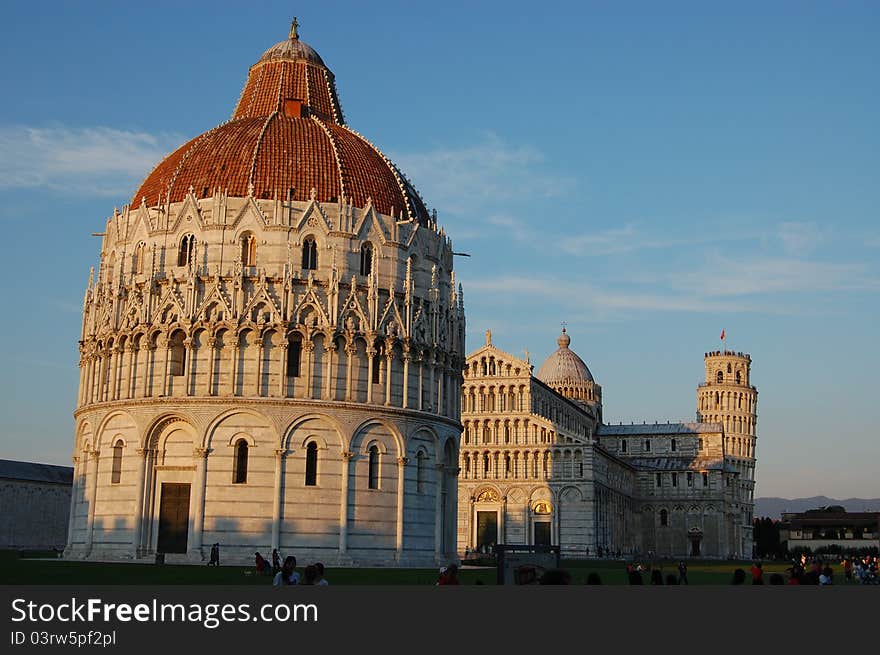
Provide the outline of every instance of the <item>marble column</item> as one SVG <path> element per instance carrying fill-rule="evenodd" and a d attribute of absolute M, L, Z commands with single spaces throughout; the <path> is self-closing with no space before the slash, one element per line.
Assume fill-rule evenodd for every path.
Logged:
<path fill-rule="evenodd" d="M 130 399 L 134 398 L 135 394 L 136 378 L 137 348 L 133 343 L 129 342 L 126 347 L 126 349 L 129 354 L 129 364 L 125 383 L 126 393 L 125 398 Z"/>
<path fill-rule="evenodd" d="M 184 347 L 184 373 L 183 378 L 185 387 L 184 394 L 189 397 L 194 393 L 193 389 L 195 385 L 195 378 L 193 368 L 193 361 L 195 356 L 194 339 L 188 338 L 183 341 Z"/>
<path fill-rule="evenodd" d="M 392 381 L 392 372 L 393 350 L 389 348 L 386 357 L 386 376 L 385 405 L 389 407 L 391 403 Z"/>
<path fill-rule="evenodd" d="M 86 541 L 86 556 L 91 552 L 93 540 L 94 521 L 97 492 L 97 484 L 99 456 L 99 450 L 95 449 L 87 453 L 88 461 L 88 466 L 91 470 L 88 476 L 89 491 L 88 500 L 87 528 Z"/>
<path fill-rule="evenodd" d="M 71 501 L 70 505 L 68 527 L 67 548 L 71 548 L 73 543 L 73 533 L 74 529 L 77 504 L 77 499 L 80 483 L 79 479 L 80 469 L 79 463 L 81 458 L 77 455 L 72 456 L 73 466 L 73 476 L 71 490 Z"/>
<path fill-rule="evenodd" d="M 254 395 L 257 397 L 262 396 L 262 385 L 264 369 L 264 363 L 265 345 L 262 338 L 259 338 L 257 334 L 253 333 L 254 339 L 253 346 L 255 347 L 256 355 L 256 376 L 255 385 L 253 389 Z"/>
<path fill-rule="evenodd" d="M 335 395 L 334 381 L 333 377 L 334 359 L 334 355 L 338 348 L 332 341 L 325 347 L 325 352 L 327 356 L 327 362 L 324 395 L 324 398 L 332 400 Z"/>
<path fill-rule="evenodd" d="M 367 396 L 367 403 L 373 403 L 373 390 L 374 368 L 377 364 L 375 357 L 376 353 L 375 349 L 370 346 L 366 352 L 368 360 L 368 365 Z"/>
<path fill-rule="evenodd" d="M 193 537 L 189 549 L 191 556 L 197 557 L 201 562 L 203 558 L 202 549 L 206 480 L 206 468 L 209 449 L 199 447 L 193 450 L 193 456 L 196 466 L 193 501 Z"/>
<path fill-rule="evenodd" d="M 148 339 L 144 336 L 144 340 L 141 346 L 141 350 L 144 354 L 143 388 L 140 397 L 144 398 L 149 396 L 151 391 L 150 377 L 151 375 L 152 357 L 151 353 L 156 349 L 153 345 L 149 343 Z"/>
<path fill-rule="evenodd" d="M 169 340 L 165 338 L 164 353 L 164 362 L 163 371 L 164 371 L 161 388 L 163 396 L 168 396 L 170 391 L 170 376 L 171 354 L 172 347 Z"/>
<path fill-rule="evenodd" d="M 216 364 L 216 354 L 217 338 L 212 336 L 206 340 L 206 344 L 209 354 L 209 360 L 207 382 L 206 395 L 211 396 L 215 395 L 214 384 Z"/>
<path fill-rule="evenodd" d="M 405 348 L 403 355 L 403 378 L 402 401 L 402 407 L 407 409 L 408 405 L 409 377 L 410 353 L 408 348 Z"/>
<path fill-rule="evenodd" d="M 236 340 L 230 349 L 230 387 L 228 393 L 229 396 L 235 396 L 236 392 L 238 376 L 238 363 L 240 346 Z"/>
<path fill-rule="evenodd" d="M 313 363 L 314 343 L 309 339 L 308 339 L 303 341 L 302 347 L 305 354 L 305 363 L 306 381 L 305 385 L 306 393 L 305 397 L 309 399 L 313 398 Z"/>
<path fill-rule="evenodd" d="M 445 467 L 442 463 L 435 466 L 437 481 L 435 499 L 435 557 L 441 557 L 444 555 L 443 532 L 443 500 L 446 482 L 445 477 Z"/>
<path fill-rule="evenodd" d="M 339 538 L 339 552 L 341 556 L 347 552 L 347 534 L 348 512 L 348 499 L 350 468 L 351 459 L 354 457 L 354 453 L 349 451 L 344 451 L 341 453 L 342 459 L 342 475 L 340 497 Z"/>
<path fill-rule="evenodd" d="M 283 398 L 287 397 L 287 385 L 288 381 L 287 374 L 287 362 L 289 343 L 287 340 L 283 340 L 280 344 L 278 349 L 280 353 L 278 368 L 278 397 Z"/>
<path fill-rule="evenodd" d="M 132 555 L 135 559 L 141 555 L 143 524 L 148 514 L 145 510 L 144 506 L 146 471 L 151 450 L 147 449 L 139 448 L 136 452 L 139 458 L 137 471 L 136 492 L 136 498 L 134 508 L 134 524 L 132 550 Z"/>
<path fill-rule="evenodd" d="M 399 561 L 403 553 L 404 543 L 404 513 L 405 483 L 406 465 L 409 460 L 405 457 L 401 457 L 397 458 L 398 468 L 397 500 L 396 525 L 396 556 Z"/>
<path fill-rule="evenodd" d="M 287 453 L 286 449 L 281 448 L 274 451 L 275 457 L 274 484 L 273 507 L 272 546 L 272 550 L 280 548 L 280 533 L 281 521 L 283 469 L 284 459 Z"/>

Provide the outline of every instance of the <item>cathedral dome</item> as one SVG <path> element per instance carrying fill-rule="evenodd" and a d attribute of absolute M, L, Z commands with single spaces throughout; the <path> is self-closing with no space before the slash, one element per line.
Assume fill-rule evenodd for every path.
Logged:
<path fill-rule="evenodd" d="M 322 202 L 343 202 L 363 209 L 369 202 L 380 213 L 415 220 L 424 225 L 429 221 L 428 211 L 415 189 L 391 161 L 366 139 L 346 126 L 336 91 L 334 76 L 314 49 L 301 41 L 294 22 L 288 39 L 269 48 L 252 67 L 231 120 L 190 140 L 160 162 L 147 177 L 131 199 L 133 207 L 144 201 L 149 205 L 182 201 L 190 190 L 199 198 L 213 195 L 215 190 L 239 197 L 251 195 L 256 198 L 307 201 L 313 197 Z"/>
<path fill-rule="evenodd" d="M 593 383 L 593 378 L 587 366 L 580 357 L 569 348 L 571 340 L 567 333 L 565 327 L 557 341 L 559 348 L 547 358 L 538 370 L 537 378 L 552 388 L 578 385 L 586 383 Z"/>

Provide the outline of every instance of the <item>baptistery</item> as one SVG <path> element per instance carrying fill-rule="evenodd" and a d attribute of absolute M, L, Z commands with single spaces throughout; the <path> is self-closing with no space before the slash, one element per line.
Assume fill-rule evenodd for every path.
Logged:
<path fill-rule="evenodd" d="M 268 557 L 272 550 L 331 565 L 430 565 L 455 558 L 458 460 L 465 322 L 462 292 L 454 277 L 452 243 L 407 177 L 374 144 L 348 126 L 337 95 L 335 77 L 315 50 L 300 40 L 295 20 L 286 39 L 268 49 L 251 68 L 230 120 L 184 143 L 149 172 L 126 206 L 113 212 L 101 235 L 100 265 L 90 275 L 83 306 L 79 392 L 75 414 L 74 484 L 66 558 L 202 561 L 213 544 L 220 544 L 221 563 L 253 561 L 255 551 Z"/>

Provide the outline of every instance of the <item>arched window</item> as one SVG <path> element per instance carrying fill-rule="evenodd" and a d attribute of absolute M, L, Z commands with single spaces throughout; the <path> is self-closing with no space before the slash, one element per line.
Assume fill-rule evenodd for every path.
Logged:
<path fill-rule="evenodd" d="M 716 382 L 718 383 L 722 383 L 723 381 L 723 371 L 719 370 L 716 375 Z"/>
<path fill-rule="evenodd" d="M 645 452 L 651 452 L 651 444 L 650 440 L 646 439 L 644 442 L 644 448 Z"/>
<path fill-rule="evenodd" d="M 379 489 L 379 452 L 377 447 L 374 445 L 369 448 L 368 479 L 368 489 Z"/>
<path fill-rule="evenodd" d="M 317 270 L 317 245 L 315 239 L 310 236 L 303 241 L 302 252 L 302 269 L 307 270 Z"/>
<path fill-rule="evenodd" d="M 627 439 L 622 439 L 620 445 L 620 450 L 623 454 L 627 452 Z"/>
<path fill-rule="evenodd" d="M 417 470 L 416 471 L 416 481 L 417 493 L 424 493 L 424 462 L 425 456 L 423 452 L 419 451 L 416 457 Z"/>
<path fill-rule="evenodd" d="M 132 272 L 135 274 L 142 274 L 144 271 L 144 264 L 146 249 L 146 244 L 143 242 L 139 242 L 135 248 L 132 258 Z"/>
<path fill-rule="evenodd" d="M 316 486 L 318 457 L 318 447 L 316 442 L 312 441 L 307 445 L 306 452 L 305 485 L 308 486 Z"/>
<path fill-rule="evenodd" d="M 655 474 L 655 486 L 658 488 L 662 487 L 662 474 L 658 472 L 658 473 Z"/>
<path fill-rule="evenodd" d="M 702 472 L 702 483 L 704 488 L 708 487 L 709 485 L 709 477 L 708 472 Z"/>
<path fill-rule="evenodd" d="M 672 487 L 676 488 L 678 485 L 677 486 L 678 478 L 678 474 L 674 472 L 671 475 L 671 483 Z"/>
<path fill-rule="evenodd" d="M 704 448 L 704 442 L 702 438 L 699 438 L 698 441 L 698 448 L 701 452 Z"/>
<path fill-rule="evenodd" d="M 170 364 L 169 369 L 170 375 L 175 376 L 180 376 L 184 375 L 185 350 L 184 341 L 184 333 L 178 330 L 172 336 L 169 345 Z"/>
<path fill-rule="evenodd" d="M 742 379 L 741 372 L 739 371 L 737 371 L 735 375 L 735 379 L 737 384 L 741 384 Z"/>
<path fill-rule="evenodd" d="M 677 450 L 677 443 L 675 438 L 671 439 L 671 451 L 674 452 Z"/>
<path fill-rule="evenodd" d="M 727 368 L 727 372 L 728 374 L 732 373 L 732 367 L 730 363 L 728 363 Z"/>
<path fill-rule="evenodd" d="M 372 274 L 373 260 L 373 248 L 371 243 L 367 242 L 362 244 L 360 254 L 360 274 L 363 276 L 368 276 Z"/>
<path fill-rule="evenodd" d="M 245 439 L 240 439 L 235 443 L 233 469 L 233 484 L 243 484 L 247 482 L 248 456 L 249 445 Z"/>
<path fill-rule="evenodd" d="M 247 267 L 256 266 L 256 255 L 257 241 L 253 233 L 245 232 L 240 236 L 240 255 L 242 266 Z"/>
<path fill-rule="evenodd" d="M 196 243 L 195 236 L 191 234 L 187 234 L 180 241 L 178 256 L 178 266 L 187 266 L 192 262 L 195 255 L 195 249 Z"/>
<path fill-rule="evenodd" d="M 123 445 L 121 441 L 118 441 L 113 448 L 111 483 L 116 484 L 120 483 L 121 479 L 123 452 Z"/>
<path fill-rule="evenodd" d="M 660 525 L 663 526 L 668 526 L 668 512 L 665 508 L 660 511 Z"/>
<path fill-rule="evenodd" d="M 298 334 L 291 334 L 288 338 L 288 343 L 286 367 L 286 373 L 287 377 L 300 377 L 300 372 L 302 343 L 302 337 Z"/>

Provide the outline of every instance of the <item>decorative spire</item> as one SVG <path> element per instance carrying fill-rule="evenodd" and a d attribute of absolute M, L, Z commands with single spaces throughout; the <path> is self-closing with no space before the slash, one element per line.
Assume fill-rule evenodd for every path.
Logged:
<path fill-rule="evenodd" d="M 557 343 L 560 348 L 568 348 L 571 342 L 571 338 L 567 334 L 566 328 L 563 323 L 563 326 L 561 336 L 557 339 Z"/>
<path fill-rule="evenodd" d="M 299 23 L 295 16 L 292 21 L 289 34 L 289 38 L 295 41 L 299 39 L 298 29 Z"/>

